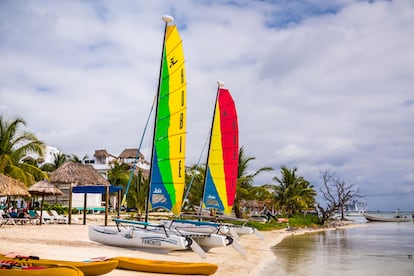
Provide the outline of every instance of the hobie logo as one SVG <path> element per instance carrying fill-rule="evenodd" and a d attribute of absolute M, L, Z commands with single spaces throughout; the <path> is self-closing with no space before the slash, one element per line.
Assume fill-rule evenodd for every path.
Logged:
<path fill-rule="evenodd" d="M 155 188 L 153 192 L 153 193 L 157 194 L 161 194 L 162 192 L 163 191 L 159 188 Z"/>
<path fill-rule="evenodd" d="M 207 198 L 210 199 L 214 199 L 215 201 L 216 197 L 216 196 L 210 194 L 210 196 L 209 194 Z"/>

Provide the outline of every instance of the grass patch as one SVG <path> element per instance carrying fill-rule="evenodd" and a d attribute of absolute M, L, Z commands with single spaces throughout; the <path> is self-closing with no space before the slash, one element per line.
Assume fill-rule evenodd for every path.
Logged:
<path fill-rule="evenodd" d="M 293 216 L 289 218 L 289 222 L 276 222 L 276 221 L 272 219 L 268 222 L 267 223 L 255 222 L 249 222 L 245 225 L 251 226 L 261 231 L 269 231 L 274 230 L 283 229 L 287 227 L 302 228 L 317 228 L 321 226 L 318 217 L 315 215 L 304 215 L 300 214 L 298 215 L 293 215 Z"/>

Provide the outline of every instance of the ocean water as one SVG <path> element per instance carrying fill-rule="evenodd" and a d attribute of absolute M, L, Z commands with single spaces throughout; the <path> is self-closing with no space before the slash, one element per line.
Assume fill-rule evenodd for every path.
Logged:
<path fill-rule="evenodd" d="M 414 223 L 388 223 L 376 222 L 367 223 L 364 218 L 359 218 L 360 227 L 319 232 L 289 237 L 273 248 L 275 256 L 274 263 L 263 272 L 262 276 L 279 275 L 354 275 L 361 275 L 414 276 Z"/>

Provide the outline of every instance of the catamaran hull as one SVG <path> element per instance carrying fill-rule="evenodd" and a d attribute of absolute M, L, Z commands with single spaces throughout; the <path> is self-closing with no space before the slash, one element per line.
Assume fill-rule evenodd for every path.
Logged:
<path fill-rule="evenodd" d="M 225 225 L 219 225 L 212 223 L 213 224 L 208 224 L 208 222 L 187 221 L 179 221 L 161 220 L 161 223 L 168 228 L 175 228 L 183 231 L 201 233 L 209 234 L 212 233 L 222 234 L 224 235 L 229 233 L 230 231 L 229 227 Z"/>
<path fill-rule="evenodd" d="M 231 227 L 229 228 L 235 231 L 239 236 L 248 235 L 254 234 L 257 230 L 251 227 L 247 226 L 241 226 L 233 225 L 228 227 Z M 230 232 L 231 234 L 231 231 Z"/>
<path fill-rule="evenodd" d="M 91 225 L 88 230 L 89 239 L 93 241 L 108 245 L 122 247 L 155 249 L 171 251 L 176 250 L 183 250 L 188 249 L 191 244 L 191 240 L 181 236 L 171 235 L 165 235 L 165 234 L 132 227 L 115 227 Z"/>
<path fill-rule="evenodd" d="M 206 251 L 208 251 L 213 248 L 220 247 L 225 247 L 230 245 L 233 243 L 233 239 L 231 237 L 216 234 L 212 234 L 208 236 L 199 236 L 201 237 L 193 236 L 189 236 L 194 240 Z"/>
<path fill-rule="evenodd" d="M 216 234 L 216 232 L 220 232 L 217 227 L 207 226 L 198 226 L 180 222 L 173 222 L 171 225 L 171 221 L 162 221 L 163 225 L 171 232 L 177 235 L 185 236 L 190 238 L 203 248 L 203 250 L 209 251 L 211 248 L 220 247 L 225 247 L 231 245 L 233 242 L 233 238 L 227 235 L 220 234 Z M 225 226 L 227 233 L 228 231 L 227 226 Z"/>

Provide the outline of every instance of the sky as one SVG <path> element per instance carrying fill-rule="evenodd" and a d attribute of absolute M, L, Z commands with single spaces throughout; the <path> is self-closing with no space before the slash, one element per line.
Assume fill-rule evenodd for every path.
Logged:
<path fill-rule="evenodd" d="M 414 1 L 312 0 L 275 0 L 145 1 L 107 0 L 100 1 L 74 0 L 0 0 L 0 114 L 7 119 L 22 118 L 28 123 L 26 129 L 46 144 L 57 148 L 67 154 L 93 157 L 95 150 L 104 149 L 117 157 L 125 148 L 138 148 L 157 87 L 164 26 L 161 16 L 167 14 L 173 16 L 183 42 L 187 76 L 187 165 L 194 165 L 203 156 L 201 152 L 209 134 L 218 80 L 223 81 L 232 94 L 237 106 L 240 135 L 239 139 L 246 155 L 255 159 L 249 163 L 249 173 L 264 167 L 273 167 L 274 171 L 261 174 L 255 178 L 255 185 L 275 184 L 274 177 L 280 177 L 281 165 L 294 169 L 319 190 L 322 185 L 321 172 L 328 170 L 363 194 L 370 210 L 414 210 Z M 148 158 L 150 143 L 144 142 L 141 150 Z"/>

